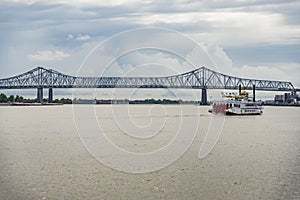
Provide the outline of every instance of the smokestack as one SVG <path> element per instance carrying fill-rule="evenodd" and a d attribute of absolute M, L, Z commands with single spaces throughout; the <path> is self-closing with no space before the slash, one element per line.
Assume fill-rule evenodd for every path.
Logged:
<path fill-rule="evenodd" d="M 255 83 L 253 86 L 253 100 L 255 103 Z"/>

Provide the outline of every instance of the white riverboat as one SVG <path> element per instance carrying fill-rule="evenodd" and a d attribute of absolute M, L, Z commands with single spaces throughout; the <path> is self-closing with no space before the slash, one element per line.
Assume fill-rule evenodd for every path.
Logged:
<path fill-rule="evenodd" d="M 216 113 L 223 113 L 227 115 L 260 115 L 263 113 L 262 108 L 261 102 L 260 101 L 256 102 L 254 98 L 249 98 L 249 93 L 245 91 L 241 92 L 238 93 L 240 94 L 233 93 L 235 92 L 229 93 L 222 93 L 223 100 L 214 102 L 212 106 L 212 109 L 209 110 L 209 112 Z"/>

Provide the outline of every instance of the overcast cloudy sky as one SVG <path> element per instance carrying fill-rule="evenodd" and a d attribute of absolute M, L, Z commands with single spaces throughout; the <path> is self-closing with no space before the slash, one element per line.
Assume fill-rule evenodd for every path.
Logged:
<path fill-rule="evenodd" d="M 0 77 L 3 78 L 22 73 L 39 65 L 55 69 L 62 72 L 75 75 L 89 52 L 102 42 L 121 32 L 139 28 L 158 27 L 166 30 L 161 32 L 170 32 L 182 33 L 190 40 L 195 42 L 205 50 L 213 61 L 217 69 L 223 73 L 245 77 L 292 81 L 295 87 L 300 87 L 300 15 L 299 11 L 300 1 L 284 0 L 195 0 L 178 0 L 166 1 L 144 0 L 116 0 L 112 1 L 96 0 L 55 0 L 51 1 L 35 0 L 1 0 L 0 6 Z M 174 66 L 176 72 L 184 72 L 188 67 L 179 68 L 182 62 L 172 56 L 159 52 L 150 52 L 140 51 L 117 60 L 118 68 L 112 68 L 109 75 L 119 75 L 123 69 L 123 73 L 136 67 L 143 66 L 142 60 L 170 67 Z M 128 43 L 134 43 L 134 38 L 152 40 L 158 43 L 167 43 L 174 49 L 178 48 L 183 58 L 196 59 L 198 55 L 194 48 L 187 48 L 183 41 L 175 37 L 165 37 L 154 34 L 150 31 L 140 31 L 132 38 L 128 39 Z M 116 41 L 109 44 L 112 49 L 117 50 L 120 44 Z M 144 69 L 145 75 L 152 70 L 148 67 Z M 207 65 L 198 60 L 195 65 Z"/>

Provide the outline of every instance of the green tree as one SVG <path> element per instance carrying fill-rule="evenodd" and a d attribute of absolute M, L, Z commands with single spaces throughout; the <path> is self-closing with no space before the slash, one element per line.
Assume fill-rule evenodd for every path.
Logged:
<path fill-rule="evenodd" d="M 7 100 L 10 102 L 14 102 L 14 96 L 12 95 L 11 94 Z"/>
<path fill-rule="evenodd" d="M 7 101 L 7 96 L 5 94 L 1 93 L 0 96 L 0 103 L 8 102 Z"/>
<path fill-rule="evenodd" d="M 21 95 L 19 98 L 19 102 L 24 102 L 24 99 Z"/>
<path fill-rule="evenodd" d="M 24 98 L 22 96 L 16 95 L 16 96 L 14 100 L 16 102 L 24 102 Z"/>

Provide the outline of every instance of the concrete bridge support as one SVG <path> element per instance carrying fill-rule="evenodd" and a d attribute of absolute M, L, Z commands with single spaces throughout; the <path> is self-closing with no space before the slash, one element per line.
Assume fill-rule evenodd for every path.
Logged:
<path fill-rule="evenodd" d="M 208 104 L 207 99 L 207 89 L 206 88 L 202 88 L 201 101 L 201 105 L 207 105 Z"/>
<path fill-rule="evenodd" d="M 37 88 L 37 103 L 42 103 L 43 99 L 43 88 Z"/>
<path fill-rule="evenodd" d="M 48 98 L 48 103 L 52 103 L 53 101 L 53 88 L 49 88 L 48 91 L 49 89 Z"/>

